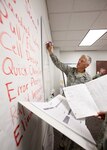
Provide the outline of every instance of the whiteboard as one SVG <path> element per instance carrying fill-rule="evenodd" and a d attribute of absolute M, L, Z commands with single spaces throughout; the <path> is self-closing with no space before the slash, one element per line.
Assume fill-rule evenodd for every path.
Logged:
<path fill-rule="evenodd" d="M 28 111 L 23 107 L 18 107 L 18 100 L 25 101 L 44 101 L 43 88 L 42 78 L 41 59 L 41 39 L 40 16 L 36 14 L 36 17 L 35 15 L 31 1 L 25 0 L 20 0 L 18 1 L 14 0 L 0 1 L 0 121 L 0 144 L 3 150 L 24 150 L 22 149 L 29 150 L 33 150 L 41 139 L 35 138 L 37 136 L 37 132 L 42 135 L 40 128 L 38 128 L 39 123 L 37 117 L 35 120 L 32 113 Z"/>
<path fill-rule="evenodd" d="M 41 59 L 42 63 L 42 69 L 43 81 L 44 93 L 44 97 L 45 101 L 48 101 L 50 99 L 52 90 L 53 89 L 52 86 L 53 88 L 52 83 L 52 68 L 53 70 L 52 66 L 51 62 L 52 63 L 49 55 L 45 45 L 48 40 L 49 42 L 49 37 L 45 24 L 45 22 L 42 16 L 41 18 L 41 39 L 42 43 L 41 48 L 42 46 L 41 50 L 42 60 Z"/>

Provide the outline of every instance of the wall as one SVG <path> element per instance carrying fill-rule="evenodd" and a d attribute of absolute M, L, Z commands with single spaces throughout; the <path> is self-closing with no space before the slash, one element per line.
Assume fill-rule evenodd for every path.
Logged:
<path fill-rule="evenodd" d="M 60 50 L 56 49 L 54 52 L 58 57 L 61 61 L 61 62 L 68 63 L 72 63 L 73 65 L 74 66 L 77 62 L 80 56 L 84 54 L 88 55 L 92 58 L 92 62 L 90 66 L 87 68 L 87 72 L 91 75 L 92 78 L 96 73 L 96 61 L 99 60 L 107 60 L 107 51 L 82 51 L 78 52 L 80 51 L 76 52 L 77 51 L 73 52 L 60 52 Z M 61 90 L 61 86 L 65 86 L 63 84 L 63 79 L 61 71 L 55 67 L 54 68 L 54 75 L 55 85 L 56 95 L 60 93 L 59 89 L 58 91 L 59 87 Z"/>
<path fill-rule="evenodd" d="M 43 17 L 41 18 L 42 26 L 42 62 L 43 78 L 43 83 L 44 87 L 43 85 L 44 92 L 44 96 L 46 101 L 50 100 L 52 96 L 53 91 L 54 93 L 53 82 L 53 64 L 50 57 L 48 52 L 46 48 L 46 45 L 45 45 L 47 41 L 50 41 L 49 38 L 50 40 L 47 29 L 46 28 L 46 23 Z"/>
<path fill-rule="evenodd" d="M 44 138 L 50 128 L 43 122 L 26 109 L 18 105 L 18 100 L 25 101 L 44 101 L 44 95 L 42 75 L 42 63 L 41 58 L 42 60 L 41 51 L 41 20 L 40 22 L 41 15 L 44 20 L 46 32 L 48 35 L 49 40 L 51 40 L 50 30 L 49 27 L 46 7 L 45 0 L 0 0 L 0 82 L 0 107 L 1 105 L 0 112 L 0 144 L 3 150 L 41 150 L 42 148 L 47 149 L 47 144 L 46 139 L 49 140 L 48 136 Z M 48 141 L 48 145 L 52 142 L 50 141 L 52 140 Z"/>
<path fill-rule="evenodd" d="M 87 72 L 92 76 L 95 75 L 96 71 L 96 61 L 99 60 L 107 60 L 107 51 L 83 51 L 81 52 L 61 52 L 61 60 L 66 63 L 77 63 L 78 60 L 80 56 L 84 54 L 88 55 L 92 58 L 92 62 L 90 66 L 87 68 Z"/>

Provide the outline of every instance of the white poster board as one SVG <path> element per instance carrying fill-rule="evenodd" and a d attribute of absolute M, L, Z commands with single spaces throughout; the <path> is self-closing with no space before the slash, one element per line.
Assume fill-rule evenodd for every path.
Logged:
<path fill-rule="evenodd" d="M 41 24 L 42 36 L 41 34 L 42 42 L 42 51 L 41 49 L 42 57 L 42 65 L 43 81 L 44 93 L 44 97 L 45 101 L 48 101 L 50 99 L 52 90 L 53 89 L 52 80 L 52 68 L 53 70 L 52 66 L 52 62 L 49 55 L 47 50 L 46 47 L 46 42 L 50 41 L 49 40 L 49 37 L 46 27 L 45 23 L 44 18 L 41 18 Z"/>
<path fill-rule="evenodd" d="M 34 150 L 37 145 L 40 142 L 39 139 L 35 138 L 38 130 L 38 123 L 39 123 L 38 119 L 33 119 L 35 118 L 31 112 L 22 107 L 18 107 L 18 100 L 25 101 L 44 101 L 43 88 L 42 80 L 41 59 L 41 38 L 40 21 L 40 17 L 35 18 L 34 11 L 32 7 L 31 1 L 27 0 L 1 0 L 0 3 L 0 80 L 1 78 L 0 87 L 0 127 L 0 145 L 2 145 L 2 149 L 5 150 L 11 149 L 12 150 Z"/>
<path fill-rule="evenodd" d="M 78 144 L 82 147 L 87 150 L 97 150 L 95 141 L 94 140 L 91 134 L 85 124 L 85 120 L 84 119 L 76 120 L 69 106 L 65 97 L 61 96 L 62 95 L 58 95 L 50 101 L 48 102 L 23 102 L 19 101 L 20 104 L 25 107 L 29 110 L 33 112 L 36 115 L 45 121 L 53 127 L 55 128 L 66 136 L 70 139 L 77 143 Z"/>

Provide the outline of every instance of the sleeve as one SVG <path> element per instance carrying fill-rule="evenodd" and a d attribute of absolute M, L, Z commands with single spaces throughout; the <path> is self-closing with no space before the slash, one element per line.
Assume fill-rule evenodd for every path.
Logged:
<path fill-rule="evenodd" d="M 97 73 L 95 76 L 94 75 L 92 79 L 95 79 L 99 77 L 99 75 Z"/>
<path fill-rule="evenodd" d="M 50 53 L 50 56 L 53 62 L 57 68 L 58 68 L 66 74 L 68 73 L 71 68 L 72 67 L 70 67 L 67 65 L 59 61 L 59 60 L 55 54 L 54 56 L 53 52 L 51 55 Z"/>
<path fill-rule="evenodd" d="M 87 72 L 86 75 L 86 81 L 84 82 L 88 82 L 92 80 L 92 78 Z"/>

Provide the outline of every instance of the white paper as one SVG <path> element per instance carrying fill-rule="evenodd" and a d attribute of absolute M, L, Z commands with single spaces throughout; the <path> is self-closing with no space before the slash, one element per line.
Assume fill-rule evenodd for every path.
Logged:
<path fill-rule="evenodd" d="M 88 89 L 90 92 L 90 93 L 94 100 L 100 111 L 107 111 L 107 75 L 105 75 L 96 79 L 86 83 L 86 85 Z"/>
<path fill-rule="evenodd" d="M 72 130 L 77 134 L 85 139 L 86 139 L 91 142 L 95 144 L 95 142 L 93 138 L 90 133 L 85 124 L 85 120 L 84 119 L 76 120 L 70 108 L 69 104 L 68 104 L 66 99 L 64 99 L 66 98 L 60 95 L 57 96 L 50 101 L 48 102 L 29 102 L 33 105 L 41 110 L 45 113 L 46 113 L 53 118 L 71 130 Z"/>
<path fill-rule="evenodd" d="M 95 115 L 97 115 L 97 113 L 99 110 L 91 95 L 90 94 L 90 93 L 85 84 L 77 84 L 79 85 L 71 86 L 64 88 L 64 92 L 67 100 L 74 114 L 77 119 Z"/>
<path fill-rule="evenodd" d="M 74 114 L 77 119 L 86 117 L 90 116 L 97 115 L 98 112 L 103 111 L 107 111 L 107 75 L 106 75 L 104 76 L 103 76 L 91 81 L 84 84 L 80 84 L 72 86 L 71 86 L 64 88 L 64 92 L 67 100 Z"/>

